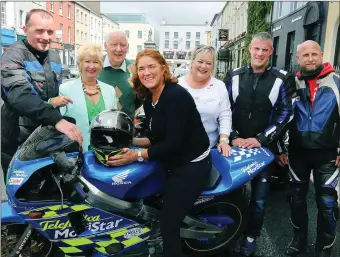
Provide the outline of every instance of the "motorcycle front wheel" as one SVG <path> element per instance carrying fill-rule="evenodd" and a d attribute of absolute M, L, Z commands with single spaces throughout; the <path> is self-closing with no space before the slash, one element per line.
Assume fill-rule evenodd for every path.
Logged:
<path fill-rule="evenodd" d="M 54 248 L 51 242 L 45 239 L 37 232 L 33 229 L 32 234 L 25 244 L 22 250 L 15 256 L 22 257 L 55 257 L 54 252 Z M 23 224 L 13 223 L 1 223 L 1 256 L 9 256 L 14 249 L 17 243 L 24 232 L 27 226 L 27 225 Z"/>
<path fill-rule="evenodd" d="M 191 212 L 190 215 L 207 223 L 216 225 L 224 230 L 222 232 L 211 239 L 204 238 L 196 239 L 183 239 L 185 250 L 189 256 L 203 256 L 205 257 L 232 251 L 236 243 L 242 234 L 246 226 L 248 217 L 247 213 L 248 213 L 247 209 L 248 203 L 246 196 L 239 191 L 238 192 L 224 196 L 218 197 L 212 201 L 195 207 Z"/>

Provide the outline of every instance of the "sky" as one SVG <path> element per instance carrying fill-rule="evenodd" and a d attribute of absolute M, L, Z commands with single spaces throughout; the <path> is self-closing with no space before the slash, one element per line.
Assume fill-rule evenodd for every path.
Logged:
<path fill-rule="evenodd" d="M 150 22 L 153 26 L 159 26 L 163 18 L 165 19 L 168 24 L 203 24 L 207 21 L 210 24 L 215 14 L 221 11 L 226 2 L 207 2 L 209 1 L 202 2 L 196 1 L 192 2 L 176 1 L 178 2 L 170 1 L 151 2 L 141 1 L 130 2 L 126 1 L 122 2 L 101 1 L 101 13 L 143 13 L 149 18 Z"/>

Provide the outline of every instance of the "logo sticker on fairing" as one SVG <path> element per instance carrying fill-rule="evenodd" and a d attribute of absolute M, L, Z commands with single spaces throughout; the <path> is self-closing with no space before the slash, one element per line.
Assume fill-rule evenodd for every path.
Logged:
<path fill-rule="evenodd" d="M 264 161 L 260 162 L 256 161 L 253 161 L 253 162 L 242 168 L 241 169 L 244 173 L 248 173 L 248 175 L 250 175 L 257 171 L 262 167 L 266 164 L 265 163 Z"/>
<path fill-rule="evenodd" d="M 130 170 L 127 170 L 127 171 L 120 173 L 112 177 L 113 182 L 112 185 L 124 185 L 131 184 L 131 181 L 125 181 L 125 180 L 128 176 L 130 172 Z"/>
<path fill-rule="evenodd" d="M 39 224 L 42 228 L 40 229 L 43 231 L 50 230 L 54 230 L 54 239 L 62 238 L 64 239 L 77 237 L 77 236 L 76 232 L 71 229 L 72 227 L 71 223 L 68 219 L 65 223 L 59 220 L 50 220 L 48 221 L 44 221 L 39 223 Z M 88 223 L 88 225 L 87 229 L 92 232 L 98 232 L 108 230 L 110 229 L 119 227 L 121 222 L 123 221 L 123 219 L 109 220 L 110 221 L 105 220 L 101 220 L 99 215 L 97 216 L 89 216 L 85 215 L 85 219 Z"/>
<path fill-rule="evenodd" d="M 24 179 L 24 178 L 11 177 L 8 182 L 8 185 L 21 185 Z"/>
<path fill-rule="evenodd" d="M 143 232 L 142 228 L 141 228 L 137 227 L 139 228 L 134 228 L 130 229 L 125 233 L 124 238 L 127 239 L 141 235 Z"/>

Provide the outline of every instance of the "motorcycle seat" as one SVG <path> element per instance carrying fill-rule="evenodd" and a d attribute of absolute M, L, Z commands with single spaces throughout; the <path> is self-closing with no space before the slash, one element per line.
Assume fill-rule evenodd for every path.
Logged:
<path fill-rule="evenodd" d="M 219 181 L 221 176 L 217 169 L 213 165 L 211 170 L 209 179 L 207 181 L 205 188 L 205 190 L 209 190 L 215 187 L 215 186 Z"/>

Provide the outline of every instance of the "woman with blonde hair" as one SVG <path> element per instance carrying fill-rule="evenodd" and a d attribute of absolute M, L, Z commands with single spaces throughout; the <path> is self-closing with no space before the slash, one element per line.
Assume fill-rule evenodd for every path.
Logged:
<path fill-rule="evenodd" d="M 204 126 L 210 140 L 210 147 L 214 147 L 217 146 L 219 152 L 220 152 L 225 156 L 229 156 L 232 154 L 232 150 L 229 144 L 229 136 L 231 131 L 232 119 L 232 114 L 230 105 L 228 92 L 224 83 L 224 82 L 213 77 L 216 67 L 216 56 L 215 49 L 210 46 L 201 45 L 195 49 L 192 55 L 191 68 L 189 73 L 185 77 L 180 77 L 178 83 L 182 86 L 191 94 L 194 99 L 202 120 Z"/>
<path fill-rule="evenodd" d="M 79 71 L 80 77 L 74 80 L 61 84 L 59 92 L 59 95 L 69 97 L 72 101 L 72 102 L 61 108 L 61 114 L 74 118 L 78 127 L 80 128 L 84 139 L 82 146 L 85 153 L 88 149 L 90 144 L 90 128 L 89 126 L 93 118 L 97 116 L 101 112 L 108 109 L 116 109 L 117 107 L 116 95 L 113 87 L 109 85 L 97 80 L 97 78 L 103 67 L 103 57 L 101 45 L 91 44 L 80 46 L 77 56 L 77 64 Z"/>

